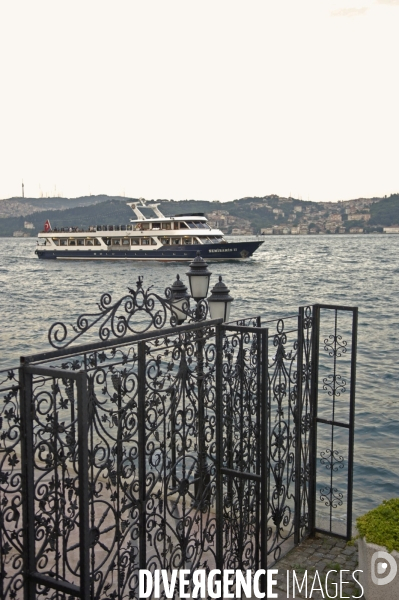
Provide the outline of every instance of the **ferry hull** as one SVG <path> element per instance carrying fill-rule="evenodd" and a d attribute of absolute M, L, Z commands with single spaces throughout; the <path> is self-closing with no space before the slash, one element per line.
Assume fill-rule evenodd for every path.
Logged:
<path fill-rule="evenodd" d="M 192 261 L 196 256 L 199 250 L 203 259 L 211 260 L 247 259 L 265 242 L 261 241 L 249 241 L 247 242 L 232 242 L 226 243 L 183 246 L 164 247 L 157 249 L 145 248 L 138 250 L 134 249 L 118 249 L 110 248 L 106 250 L 96 247 L 77 249 L 69 247 L 66 249 L 46 249 L 45 246 L 39 246 L 35 252 L 40 259 L 107 260 L 147 260 L 170 261 Z"/>

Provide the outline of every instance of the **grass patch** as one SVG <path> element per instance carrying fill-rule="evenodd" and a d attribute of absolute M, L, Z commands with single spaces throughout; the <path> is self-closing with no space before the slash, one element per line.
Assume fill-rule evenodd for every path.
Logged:
<path fill-rule="evenodd" d="M 399 497 L 383 502 L 380 506 L 370 511 L 357 519 L 357 528 L 359 533 L 359 537 L 364 537 L 367 542 L 376 544 L 381 546 L 385 546 L 390 553 L 393 550 L 399 551 Z"/>

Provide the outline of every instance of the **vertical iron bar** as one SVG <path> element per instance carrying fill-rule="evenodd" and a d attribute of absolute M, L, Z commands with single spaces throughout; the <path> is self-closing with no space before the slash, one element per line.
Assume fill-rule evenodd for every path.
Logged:
<path fill-rule="evenodd" d="M 197 370 L 198 407 L 198 460 L 196 472 L 197 483 L 196 488 L 196 501 L 199 507 L 203 507 L 206 503 L 205 491 L 209 486 L 209 476 L 206 452 L 205 426 L 204 387 L 204 330 L 198 330 L 196 336 Z"/>
<path fill-rule="evenodd" d="M 320 325 L 320 305 L 313 305 L 312 324 L 311 353 L 311 379 L 310 402 L 310 415 L 311 427 L 309 437 L 309 448 L 310 454 L 309 458 L 310 470 L 309 499 L 309 527 L 311 536 L 315 536 L 316 518 L 316 488 L 317 466 L 317 418 L 318 396 L 319 362 L 319 347 Z"/>
<path fill-rule="evenodd" d="M 298 317 L 298 339 L 297 362 L 297 379 L 296 383 L 297 387 L 296 409 L 294 413 L 295 423 L 295 502 L 294 525 L 294 543 L 298 545 L 300 541 L 301 505 L 301 498 L 302 472 L 301 468 L 302 450 L 302 393 L 303 355 L 304 332 L 303 330 L 304 320 L 304 308 L 300 306 Z"/>
<path fill-rule="evenodd" d="M 256 441 L 256 456 L 255 471 L 257 475 L 262 475 L 262 460 L 263 456 L 262 447 L 262 404 L 263 398 L 262 391 L 262 386 L 263 382 L 262 377 L 263 373 L 262 369 L 263 351 L 261 331 L 253 335 L 256 335 L 256 379 L 257 383 L 256 412 Z M 261 492 L 262 490 L 260 481 L 255 483 L 257 500 L 255 509 L 256 511 L 255 516 L 257 524 L 261 523 L 262 508 L 261 503 Z M 257 568 L 259 567 L 261 556 L 261 533 L 255 537 L 255 563 Z"/>
<path fill-rule="evenodd" d="M 244 375 L 245 371 L 244 350 L 244 335 L 241 331 L 239 334 L 239 357 L 240 359 L 238 363 L 239 373 L 239 412 L 238 419 L 240 440 L 239 438 L 240 455 L 238 458 L 237 470 L 244 471 L 244 467 L 242 457 L 244 457 L 244 438 L 243 434 L 245 421 L 244 416 Z M 237 478 L 236 485 L 238 493 L 237 496 L 239 508 L 239 523 L 237 527 L 237 548 L 238 568 L 243 570 L 243 565 L 244 531 L 245 521 L 244 514 L 245 508 L 243 505 L 243 500 L 245 493 L 245 480 L 241 478 Z M 249 511 L 249 506 L 247 510 Z"/>
<path fill-rule="evenodd" d="M 216 568 L 222 571 L 224 566 L 223 547 L 223 534 L 224 530 L 223 521 L 223 475 L 221 471 L 223 456 L 223 362 L 223 337 L 224 333 L 222 324 L 216 325 L 215 339 L 216 347 L 216 404 L 215 408 L 216 424 L 216 521 L 218 525 L 216 532 Z"/>
<path fill-rule="evenodd" d="M 77 375 L 76 383 L 77 387 L 78 425 L 78 457 L 79 479 L 79 507 L 80 551 L 80 578 L 81 600 L 90 600 L 90 542 L 89 519 L 89 486 L 88 467 L 89 463 L 88 456 L 88 435 L 89 423 L 88 396 L 87 375 L 84 370 Z"/>
<path fill-rule="evenodd" d="M 139 559 L 140 569 L 146 569 L 146 476 L 146 465 L 145 446 L 146 442 L 145 411 L 145 393 L 146 387 L 145 383 L 146 363 L 146 342 L 142 341 L 138 343 L 138 430 L 139 458 L 138 462 L 139 468 L 139 508 L 140 514 L 139 518 L 140 528 L 140 542 Z"/>
<path fill-rule="evenodd" d="M 350 540 L 352 536 L 352 512 L 353 490 L 353 471 L 354 449 L 354 432 L 355 410 L 355 396 L 356 374 L 357 340 L 358 318 L 358 309 L 357 307 L 353 309 L 352 324 L 352 339 L 351 362 L 351 380 L 350 389 L 349 434 L 348 465 L 348 481 L 347 528 L 346 539 Z"/>
<path fill-rule="evenodd" d="M 21 470 L 22 480 L 21 484 L 22 496 L 23 534 L 23 553 L 22 551 L 24 570 L 24 600 L 35 600 L 36 592 L 36 584 L 31 580 L 30 575 L 35 572 L 36 568 L 35 562 L 35 516 L 34 497 L 35 493 L 34 478 L 34 460 L 33 425 L 35 412 L 33 401 L 33 375 L 25 372 L 25 365 L 24 358 L 21 358 L 21 362 L 19 371 L 20 385 L 21 427 Z"/>
<path fill-rule="evenodd" d="M 260 428 L 261 444 L 261 513 L 259 522 L 261 530 L 260 535 L 261 554 L 260 561 L 260 569 L 264 569 L 267 573 L 267 556 L 268 558 L 267 537 L 268 503 L 269 476 L 268 437 L 269 418 L 268 409 L 268 334 L 268 329 L 263 329 L 261 335 L 261 396 L 260 400 L 261 404 L 261 430 Z M 264 576 L 261 580 L 262 588 L 261 592 L 266 592 L 266 582 Z"/>

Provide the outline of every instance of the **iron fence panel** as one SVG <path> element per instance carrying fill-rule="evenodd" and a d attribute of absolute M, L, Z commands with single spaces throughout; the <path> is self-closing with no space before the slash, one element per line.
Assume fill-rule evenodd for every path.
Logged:
<path fill-rule="evenodd" d="M 21 363 L 19 380 L 15 371 L 4 372 L 0 378 L 0 537 L 0 600 L 48 598 L 67 600 L 74 598 L 123 600 L 138 598 L 139 569 L 166 570 L 170 577 L 173 570 L 223 569 L 264 570 L 305 537 L 319 529 L 348 538 L 351 525 L 357 308 L 318 305 L 300 308 L 299 314 L 262 325 L 259 316 L 221 325 L 221 321 L 205 321 L 151 331 L 28 357 Z M 346 532 L 336 525 L 345 521 Z"/>
<path fill-rule="evenodd" d="M 266 402 L 267 390 L 266 371 L 261 367 L 267 363 L 267 331 L 259 327 L 261 321 L 257 320 L 252 328 L 242 321 L 235 325 L 223 326 L 224 335 L 222 352 L 221 427 L 220 485 L 222 489 L 221 506 L 223 529 L 223 568 L 235 570 L 252 570 L 253 574 L 257 569 L 266 568 L 267 560 L 265 517 L 263 513 L 266 507 L 266 449 L 265 445 L 266 433 Z"/>
<path fill-rule="evenodd" d="M 313 451 L 314 487 L 313 491 L 315 504 L 313 527 L 315 531 L 323 531 L 349 540 L 352 536 L 352 506 L 355 392 L 357 340 L 357 308 L 331 305 L 315 305 L 314 310 L 315 335 L 313 352 L 316 359 L 317 369 L 312 391 L 314 408 L 313 415 L 314 443 Z"/>
<path fill-rule="evenodd" d="M 21 453 L 21 437 L 20 424 L 21 420 L 20 403 L 20 389 L 18 375 L 18 370 L 0 371 L 0 530 L 0 599 L 18 598 L 23 592 L 23 553 L 24 552 L 22 514 L 23 499 L 22 492 Z"/>

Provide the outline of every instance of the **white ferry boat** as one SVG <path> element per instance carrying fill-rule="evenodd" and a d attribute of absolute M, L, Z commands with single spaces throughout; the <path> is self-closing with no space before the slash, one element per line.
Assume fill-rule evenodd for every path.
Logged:
<path fill-rule="evenodd" d="M 128 225 L 100 225 L 92 226 L 87 229 L 73 227 L 53 228 L 47 220 L 44 229 L 38 236 L 42 243 L 38 242 L 36 253 L 40 259 L 101 259 L 187 261 L 193 260 L 199 251 L 204 259 L 214 260 L 243 259 L 250 257 L 264 241 L 226 242 L 221 230 L 210 228 L 203 213 L 183 214 L 172 217 L 165 217 L 158 208 L 159 204 L 147 204 L 142 198 L 139 203 L 127 203 L 135 213 L 136 219 L 131 219 Z M 140 208 L 151 208 L 155 218 L 146 218 Z"/>

